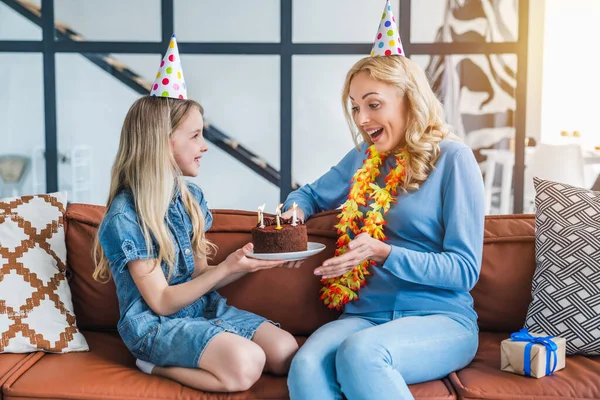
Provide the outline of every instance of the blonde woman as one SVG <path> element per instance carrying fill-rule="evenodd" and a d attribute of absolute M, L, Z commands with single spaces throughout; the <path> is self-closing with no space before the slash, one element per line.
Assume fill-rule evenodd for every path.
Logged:
<path fill-rule="evenodd" d="M 284 205 L 286 210 L 296 201 L 302 220 L 320 211 L 336 209 L 341 205 L 337 256 L 327 260 L 313 272 L 324 282 L 322 298 L 328 306 L 345 309 L 340 318 L 323 326 L 312 334 L 293 359 L 288 378 L 291 399 L 342 399 L 342 393 L 349 399 L 413 399 L 407 385 L 440 378 L 470 363 L 478 347 L 477 318 L 469 292 L 478 280 L 482 254 L 484 217 L 482 176 L 471 150 L 454 136 L 444 120 L 442 106 L 432 91 L 422 69 L 409 59 L 400 55 L 366 57 L 356 63 L 347 74 L 342 97 L 345 112 L 356 146 L 332 169 L 314 182 L 290 194 Z M 364 267 L 370 275 L 350 273 L 357 266 Z"/>
<path fill-rule="evenodd" d="M 225 304 L 226 300 L 216 290 L 249 272 L 275 267 L 282 262 L 253 260 L 245 256 L 253 249 L 251 242 L 233 253 L 219 265 L 208 265 L 208 259 L 213 247 L 204 234 L 213 221 L 201 188 L 184 180 L 183 176 L 197 176 L 201 159 L 208 148 L 203 135 L 203 109 L 197 102 L 190 100 L 146 96 L 135 102 L 125 118 L 118 151 L 112 170 L 108 209 L 99 230 L 96 248 L 98 258 L 94 279 L 105 281 L 112 277 L 116 285 L 120 309 L 119 333 L 142 371 L 169 378 L 191 387 L 205 391 L 226 392 L 246 390 L 258 380 L 264 370 L 276 374 L 285 374 L 298 345 L 293 336 L 261 317 Z"/>

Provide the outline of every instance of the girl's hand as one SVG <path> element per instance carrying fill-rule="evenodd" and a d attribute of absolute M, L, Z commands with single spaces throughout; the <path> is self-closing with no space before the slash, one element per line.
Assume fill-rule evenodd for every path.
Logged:
<path fill-rule="evenodd" d="M 297 219 L 303 223 L 305 222 L 305 214 L 303 210 L 298 207 L 296 209 L 296 213 Z M 293 214 L 293 211 L 291 207 L 280 216 L 285 219 L 292 218 Z"/>
<path fill-rule="evenodd" d="M 365 233 L 362 233 L 349 243 L 349 251 L 340 256 L 326 260 L 321 267 L 319 267 L 314 271 L 315 275 L 320 275 L 322 279 L 326 279 L 340 276 L 352 269 L 363 261 L 369 259 L 380 263 L 386 260 L 391 250 L 391 245 L 385 243 L 375 239 Z"/>
<path fill-rule="evenodd" d="M 246 256 L 253 248 L 253 243 L 248 243 L 230 255 L 219 265 L 227 269 L 230 274 L 244 272 L 254 272 L 259 270 L 268 269 L 282 265 L 284 261 L 278 260 L 260 260 L 247 257 Z"/>
<path fill-rule="evenodd" d="M 282 266 L 286 268 L 298 268 L 303 264 L 304 260 L 298 260 L 300 261 L 295 261 L 285 262 Z"/>

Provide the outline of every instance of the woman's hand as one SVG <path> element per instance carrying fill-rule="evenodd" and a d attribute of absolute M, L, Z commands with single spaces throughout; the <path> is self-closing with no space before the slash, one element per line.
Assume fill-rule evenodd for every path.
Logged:
<path fill-rule="evenodd" d="M 322 279 L 326 279 L 340 276 L 352 269 L 363 261 L 369 259 L 381 263 L 386 260 L 391 250 L 391 245 L 375 239 L 365 233 L 362 233 L 349 243 L 349 251 L 340 256 L 326 260 L 321 267 L 319 267 L 314 271 L 315 275 L 320 275 Z"/>
<path fill-rule="evenodd" d="M 298 207 L 296 209 L 296 215 L 299 221 L 300 220 L 303 224 L 305 221 L 305 214 L 303 210 Z M 293 214 L 293 211 L 291 207 L 280 216 L 285 219 L 292 218 Z"/>
<path fill-rule="evenodd" d="M 253 243 L 247 243 L 246 245 L 229 255 L 220 265 L 221 267 L 226 269 L 229 274 L 240 273 L 254 272 L 259 270 L 268 269 L 279 266 L 283 264 L 283 260 L 260 260 L 247 257 L 246 256 L 253 248 Z"/>

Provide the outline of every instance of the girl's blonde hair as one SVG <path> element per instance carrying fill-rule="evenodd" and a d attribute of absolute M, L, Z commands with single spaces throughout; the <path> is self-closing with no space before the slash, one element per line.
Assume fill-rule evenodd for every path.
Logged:
<path fill-rule="evenodd" d="M 440 154 L 439 143 L 448 136 L 460 140 L 452 134 L 450 126 L 445 122 L 442 104 L 437 98 L 431 88 L 424 72 L 420 67 L 408 58 L 403 56 L 379 56 L 363 58 L 356 63 L 347 74 L 343 89 L 342 100 L 345 117 L 351 130 L 354 142 L 358 149 L 360 136 L 367 144 L 372 145 L 370 136 L 355 125 L 349 101 L 350 84 L 355 75 L 362 72 L 367 72 L 372 79 L 394 86 L 399 89 L 407 108 L 407 123 L 405 135 L 406 146 L 409 156 L 407 167 L 407 178 L 402 186 L 406 190 L 417 190 L 430 174 Z"/>
<path fill-rule="evenodd" d="M 132 193 L 138 220 L 148 249 L 153 248 L 152 243 L 153 238 L 159 249 L 157 261 L 153 268 L 164 262 L 169 266 L 169 280 L 171 275 L 175 258 L 175 249 L 169 231 L 164 221 L 176 187 L 179 189 L 185 208 L 189 215 L 193 226 L 192 247 L 196 257 L 208 257 L 210 252 L 214 247 L 206 238 L 204 232 L 205 223 L 203 214 L 198 203 L 190 192 L 172 153 L 170 142 L 171 136 L 194 107 L 203 115 L 203 108 L 195 101 L 146 96 L 136 101 L 128 111 L 122 128 L 118 151 L 112 168 L 110 189 L 107 204 L 107 210 L 117 195 L 124 190 L 128 190 Z M 94 258 L 96 266 L 93 276 L 94 280 L 106 282 L 111 279 L 111 271 L 105 254 L 96 235 L 94 246 Z"/>

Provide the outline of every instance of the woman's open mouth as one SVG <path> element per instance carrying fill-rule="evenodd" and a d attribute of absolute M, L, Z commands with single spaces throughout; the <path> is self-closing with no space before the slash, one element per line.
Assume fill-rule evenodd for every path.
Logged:
<path fill-rule="evenodd" d="M 381 136 L 381 135 L 383 132 L 383 128 L 380 128 L 378 129 L 366 131 L 369 135 L 374 144 L 376 142 L 377 142 Z"/>

